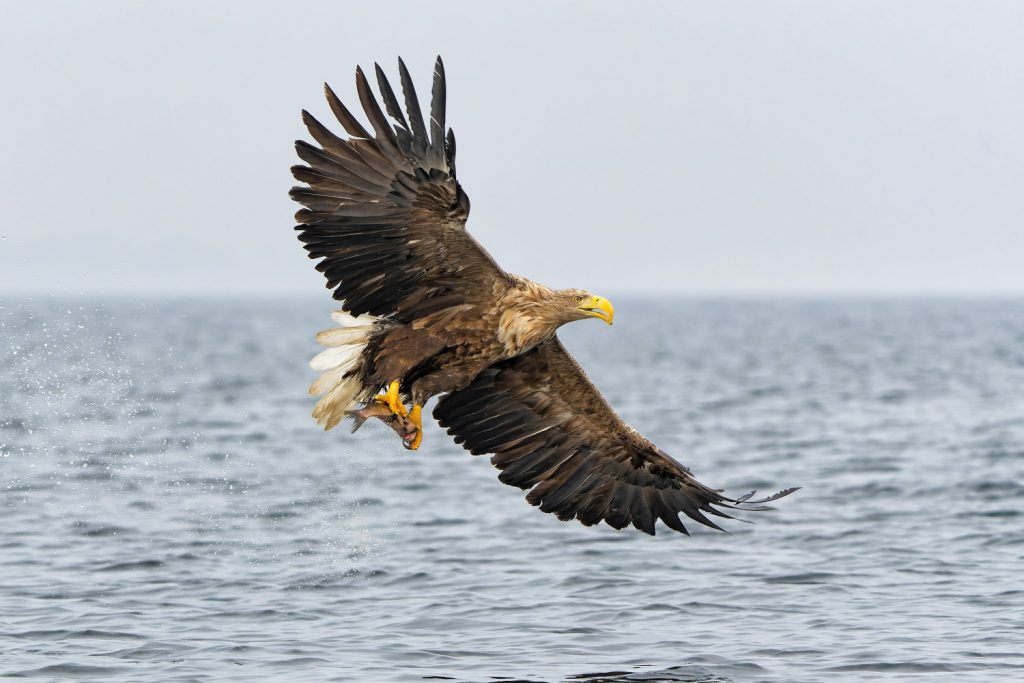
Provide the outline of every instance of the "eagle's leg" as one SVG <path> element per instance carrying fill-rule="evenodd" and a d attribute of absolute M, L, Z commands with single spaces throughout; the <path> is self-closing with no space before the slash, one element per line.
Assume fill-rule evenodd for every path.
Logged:
<path fill-rule="evenodd" d="M 407 416 L 408 412 L 399 397 L 400 381 L 396 380 L 391 382 L 386 393 L 375 396 L 374 401 L 385 404 L 389 407 L 393 414 L 403 417 Z"/>
<path fill-rule="evenodd" d="M 422 421 L 422 406 L 416 402 L 413 406 L 408 418 L 412 424 L 416 429 L 415 438 L 406 446 L 410 450 L 417 450 L 421 443 L 423 438 Z"/>
<path fill-rule="evenodd" d="M 389 422 L 392 427 L 402 438 L 404 447 L 409 450 L 417 450 L 422 440 L 421 404 L 415 404 L 410 414 L 400 399 L 400 380 L 395 380 L 389 384 L 387 391 L 374 397 L 374 402 L 385 405 L 392 413 L 390 420 L 386 420 L 382 415 L 381 419 Z"/>
<path fill-rule="evenodd" d="M 475 377 L 486 365 L 463 363 L 449 366 L 442 370 L 419 378 L 412 384 L 410 393 L 413 407 L 408 415 L 408 421 L 415 429 L 415 436 L 409 441 L 404 444 L 408 450 L 417 450 L 423 440 L 422 417 L 422 407 L 431 397 L 445 391 L 453 391 L 463 387 L 470 383 Z"/>

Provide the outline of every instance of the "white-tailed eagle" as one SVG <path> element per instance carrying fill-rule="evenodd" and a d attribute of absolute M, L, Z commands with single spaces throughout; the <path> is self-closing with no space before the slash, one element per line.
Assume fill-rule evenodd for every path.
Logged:
<path fill-rule="evenodd" d="M 297 214 L 299 236 L 342 308 L 334 316 L 340 327 L 320 332 L 317 340 L 328 347 L 310 363 L 322 374 L 309 391 L 322 396 L 312 414 L 329 430 L 349 415 L 357 427 L 370 417 L 379 417 L 401 435 L 405 448 L 416 450 L 422 441 L 422 408 L 431 397 L 441 395 L 432 416 L 472 454 L 490 454 L 502 482 L 528 490 L 527 501 L 563 520 L 576 519 L 589 527 L 603 520 L 617 530 L 629 525 L 652 535 L 659 519 L 673 530 L 688 533 L 678 514 L 715 528 L 721 528 L 707 516 L 730 517 L 723 509 L 754 511 L 796 489 L 788 489 L 761 500 L 730 498 L 696 480 L 690 471 L 622 421 L 559 341 L 555 331 L 563 324 L 588 317 L 611 323 L 615 312 L 608 299 L 580 289 L 556 290 L 504 271 L 465 229 L 471 205 L 455 174 L 455 136 L 445 125 L 446 82 L 440 57 L 435 64 L 429 116 L 425 119 L 406 66 L 399 60 L 401 102 L 379 66 L 374 69 L 383 109 L 361 68 L 356 70 L 357 93 L 370 129 L 354 117 L 329 87 L 325 87 L 328 104 L 348 136 L 341 138 L 303 110 L 303 119 L 316 145 L 299 140 L 295 147 L 304 164 L 291 169 L 303 186 L 293 188 L 290 195 L 304 206 Z"/>

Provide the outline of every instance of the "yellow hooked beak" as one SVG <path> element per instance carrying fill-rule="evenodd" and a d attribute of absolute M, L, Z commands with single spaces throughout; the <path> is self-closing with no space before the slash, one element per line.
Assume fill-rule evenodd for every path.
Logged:
<path fill-rule="evenodd" d="M 576 309 L 586 315 L 595 317 L 605 321 L 609 325 L 613 324 L 614 309 L 611 303 L 605 298 L 597 296 L 592 296 L 580 302 Z"/>

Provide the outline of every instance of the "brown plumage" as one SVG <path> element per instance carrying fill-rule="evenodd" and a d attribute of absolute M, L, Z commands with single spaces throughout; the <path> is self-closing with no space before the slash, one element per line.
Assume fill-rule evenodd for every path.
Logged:
<path fill-rule="evenodd" d="M 614 312 L 607 300 L 582 290 L 555 290 L 503 271 L 465 229 L 471 203 L 455 177 L 455 134 L 445 130 L 445 75 L 439 57 L 434 72 L 429 124 L 425 123 L 408 70 L 398 61 L 405 111 L 379 65 L 375 70 L 383 111 L 361 69 L 356 70 L 357 94 L 373 133 L 361 124 L 326 85 L 327 102 L 349 137 L 340 138 L 303 110 L 303 118 L 318 147 L 298 140 L 295 147 L 306 165 L 292 167 L 295 178 L 308 186 L 292 188 L 291 196 L 305 206 L 297 214 L 299 237 L 342 306 L 334 319 L 343 326 L 320 333 L 318 340 L 328 348 L 310 363 L 323 373 L 309 391 L 323 395 L 313 414 L 329 430 L 348 414 L 357 427 L 370 417 L 379 417 L 400 434 L 406 447 L 417 448 L 422 437 L 419 408 L 435 395 L 442 395 L 432 414 L 456 441 L 475 454 L 490 453 L 504 483 L 531 490 L 526 500 L 563 520 L 576 519 L 589 526 L 603 521 L 618 529 L 629 525 L 653 535 L 658 518 L 675 531 L 688 532 L 677 514 L 718 529 L 709 516 L 730 517 L 720 509 L 764 510 L 763 504 L 794 491 L 790 488 L 765 499 L 729 498 L 697 481 L 688 469 L 641 436 L 618 417 L 555 336 L 559 325 L 593 316 L 610 323 Z M 414 409 L 407 413 L 400 399 L 411 400 Z M 376 395 L 390 385 L 393 395 Z"/>

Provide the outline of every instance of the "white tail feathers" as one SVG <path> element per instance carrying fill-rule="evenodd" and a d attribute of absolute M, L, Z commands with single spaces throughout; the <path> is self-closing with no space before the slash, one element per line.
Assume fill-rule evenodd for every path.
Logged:
<path fill-rule="evenodd" d="M 330 347 L 348 345 L 361 339 L 371 330 L 372 326 L 368 325 L 362 325 L 360 326 L 345 328 L 334 328 L 322 331 L 316 335 L 317 342 L 325 346 Z"/>
<path fill-rule="evenodd" d="M 323 395 L 314 408 L 312 415 L 327 431 L 337 425 L 349 410 L 359 403 L 369 400 L 373 388 L 366 389 L 360 380 L 359 366 L 362 353 L 374 328 L 377 318 L 365 315 L 356 318 L 342 311 L 335 311 L 330 317 L 342 327 L 325 330 L 315 336 L 320 344 L 330 347 L 310 360 L 310 367 L 323 373 L 309 388 L 310 395 Z"/>
<path fill-rule="evenodd" d="M 334 346 L 320 353 L 311 360 L 309 364 L 312 369 L 317 371 L 324 372 L 344 366 L 348 366 L 358 357 L 362 350 L 363 345 L 360 340 L 356 340 L 344 346 Z"/>

